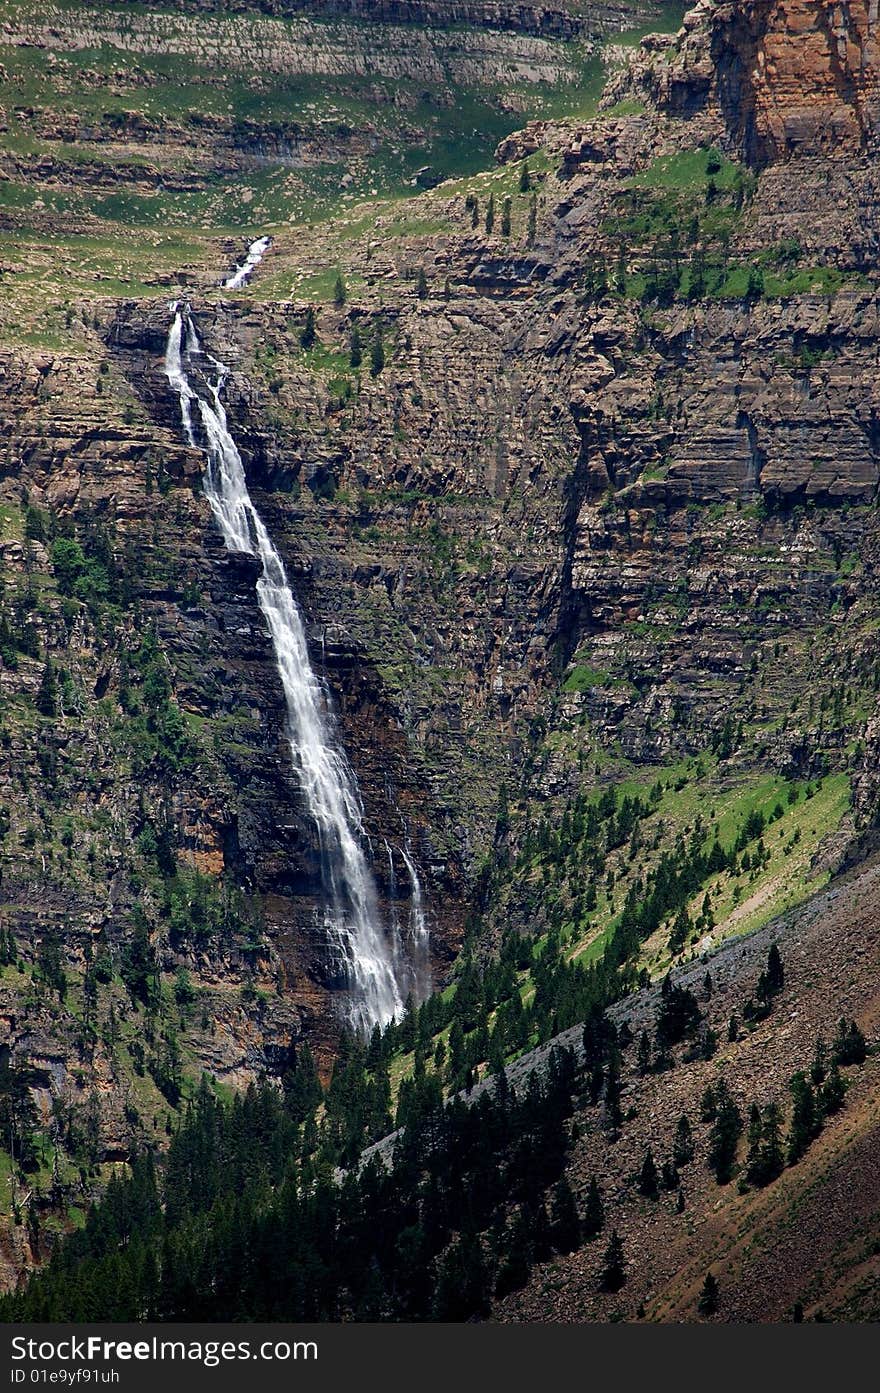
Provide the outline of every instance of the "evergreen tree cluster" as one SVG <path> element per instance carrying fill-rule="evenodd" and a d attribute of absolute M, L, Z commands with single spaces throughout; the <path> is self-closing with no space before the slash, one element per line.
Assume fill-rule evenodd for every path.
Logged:
<path fill-rule="evenodd" d="M 161 1164 L 147 1153 L 136 1159 L 127 1178 L 115 1177 L 81 1232 L 72 1234 L 23 1290 L 0 1301 L 0 1317 L 6 1320 L 323 1320 L 350 1319 L 463 1320 L 486 1313 L 493 1292 L 516 1289 L 534 1261 L 572 1249 L 602 1229 L 601 1195 L 593 1182 L 582 1215 L 563 1174 L 576 1077 L 572 1053 L 556 1049 L 544 1073 L 535 1070 L 520 1095 L 503 1082 L 468 1105 L 462 1100 L 423 1109 L 398 1140 L 390 1170 L 375 1159 L 338 1177 L 334 1164 L 346 1142 L 334 1123 L 325 1129 L 318 1120 L 322 1105 L 338 1119 L 347 1111 L 341 1101 L 351 1085 L 346 1063 L 325 1098 L 307 1056 L 295 1062 L 283 1093 L 264 1085 L 226 1104 L 203 1083 Z"/>

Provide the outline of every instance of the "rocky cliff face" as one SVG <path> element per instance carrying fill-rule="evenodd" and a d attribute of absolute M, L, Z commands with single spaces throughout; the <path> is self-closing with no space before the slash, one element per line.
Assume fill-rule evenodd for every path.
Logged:
<path fill-rule="evenodd" d="M 334 224 L 281 226 L 252 287 L 234 299 L 215 292 L 237 245 L 219 237 L 178 266 L 173 245 L 141 294 L 120 285 L 41 310 L 39 341 L 23 337 L 2 357 L 5 759 L 0 797 L 10 816 L 3 848 L 4 920 L 18 944 L 1 980 L 7 1046 L 36 1060 L 46 1124 L 60 1099 L 68 1132 L 91 1119 L 94 1164 L 124 1155 L 137 1134 L 162 1136 L 180 1077 L 206 1069 L 232 1086 L 284 1067 L 304 1036 L 330 1058 L 337 994 L 320 927 L 316 844 L 284 747 L 282 695 L 253 593 L 253 565 L 222 550 L 162 370 L 170 283 L 185 283 L 203 339 L 231 368 L 226 400 L 258 506 L 285 558 L 363 795 L 383 907 L 404 921 L 412 906 L 403 850 L 418 862 L 431 908 L 435 980 L 443 982 L 468 920 L 480 914 L 484 944 L 507 922 L 533 927 L 566 919 L 583 886 L 504 876 L 540 819 L 558 820 L 576 793 L 624 779 L 678 778 L 685 761 L 706 804 L 771 773 L 855 782 L 854 806 L 819 820 L 761 893 L 764 916 L 835 867 L 876 817 L 876 498 L 879 473 L 877 176 L 871 158 L 875 31 L 857 8 L 701 6 L 677 36 L 645 43 L 596 122 L 538 121 L 502 145 L 495 172 L 445 184 L 404 205 L 351 204 Z M 100 571 L 67 575 L 53 543 L 72 534 L 114 589 L 99 596 Z M 31 268 L 9 257 L 9 304 L 26 304 Z M 66 998 L 44 969 L 57 939 L 68 979 Z M 89 1007 L 85 983 L 106 955 L 111 976 Z M 161 1007 L 137 994 L 158 970 Z M 55 668 L 57 692 L 41 696 L 48 659 Z M 838 133 L 831 151 L 816 143 L 820 128 Z M 303 346 L 309 306 L 317 340 Z M 97 36 L 119 16 L 102 10 Z"/>
<path fill-rule="evenodd" d="M 657 44 L 648 40 L 629 75 L 619 79 L 619 90 L 633 83 L 671 114 L 693 114 L 702 107 L 720 113 L 729 139 L 750 163 L 764 165 L 801 153 L 823 151 L 840 157 L 877 146 L 879 113 L 877 16 L 866 3 L 829 4 L 821 0 L 789 0 L 785 3 L 719 3 L 715 0 L 702 0 L 687 16 L 680 37 Z"/>

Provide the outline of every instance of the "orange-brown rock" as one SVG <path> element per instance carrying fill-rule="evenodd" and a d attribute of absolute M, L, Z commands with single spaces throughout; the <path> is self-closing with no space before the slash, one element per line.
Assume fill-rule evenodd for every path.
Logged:
<path fill-rule="evenodd" d="M 880 29 L 874 0 L 762 0 L 701 0 L 686 16 L 678 37 L 648 36 L 626 72 L 611 81 L 603 102 L 608 107 L 630 91 L 649 98 L 662 111 L 677 116 L 692 116 L 702 111 L 723 121 L 728 142 L 754 164 L 764 165 L 800 152 L 837 155 L 873 147 L 880 131 Z"/>

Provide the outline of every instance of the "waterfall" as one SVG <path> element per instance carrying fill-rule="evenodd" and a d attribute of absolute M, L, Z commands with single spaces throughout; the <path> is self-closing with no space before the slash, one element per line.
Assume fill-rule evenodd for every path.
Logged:
<path fill-rule="evenodd" d="M 343 752 L 334 745 L 324 694 L 310 664 L 303 621 L 286 578 L 284 566 L 249 495 L 241 457 L 228 428 L 221 393 L 227 373 L 225 366 L 202 350 L 188 308 L 175 306 L 166 348 L 165 373 L 179 400 L 183 426 L 189 443 L 201 447 L 206 455 L 205 493 L 228 550 L 258 557 L 264 570 L 256 586 L 258 602 L 270 634 L 286 702 L 291 758 L 320 839 L 325 893 L 325 927 L 344 964 L 352 995 L 351 1018 L 354 1027 L 366 1031 L 400 1016 L 403 1006 L 392 957 L 385 942 L 375 886 L 364 852 L 362 814 L 356 782 Z"/>
<path fill-rule="evenodd" d="M 416 987 L 419 994 L 423 993 L 429 988 L 430 964 L 428 952 L 429 944 L 429 932 L 425 910 L 422 886 L 415 863 L 411 855 L 411 847 L 408 839 L 401 852 L 411 883 L 411 934 L 413 950 L 413 961 L 416 979 Z"/>
<path fill-rule="evenodd" d="M 233 290 L 238 289 L 247 282 L 255 269 L 259 264 L 272 242 L 271 237 L 263 236 L 249 245 L 244 262 L 236 266 L 235 272 L 222 283 L 222 288 Z"/>
<path fill-rule="evenodd" d="M 398 983 L 403 983 L 406 978 L 406 964 L 403 954 L 403 946 L 400 930 L 400 921 L 397 902 L 397 881 L 393 850 L 389 843 L 384 841 L 388 865 L 388 895 L 393 963 L 395 968 L 395 973 Z"/>

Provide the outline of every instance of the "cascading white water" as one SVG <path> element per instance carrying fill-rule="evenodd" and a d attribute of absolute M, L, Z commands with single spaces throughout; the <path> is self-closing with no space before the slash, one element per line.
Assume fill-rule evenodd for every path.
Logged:
<path fill-rule="evenodd" d="M 234 273 L 222 283 L 224 289 L 236 290 L 247 282 L 255 269 L 259 264 L 272 242 L 271 237 L 263 236 L 249 245 L 244 262 L 240 265 L 237 265 Z"/>
<path fill-rule="evenodd" d="M 406 979 L 406 963 L 403 952 L 403 945 L 400 930 L 400 922 L 397 905 L 397 881 L 393 850 L 386 840 L 384 844 L 388 863 L 388 895 L 392 952 L 396 980 L 402 984 Z"/>
<path fill-rule="evenodd" d="M 430 972 L 429 947 L 429 932 L 421 883 L 416 866 L 411 856 L 409 842 L 400 849 L 410 880 L 412 893 L 411 898 L 411 933 L 413 948 L 413 961 L 417 989 L 420 993 L 425 991 L 429 985 Z"/>
<path fill-rule="evenodd" d="M 325 928 L 341 954 L 351 987 L 351 1015 L 354 1026 L 366 1031 L 400 1016 L 403 1006 L 391 953 L 385 943 L 374 883 L 361 843 L 363 833 L 361 809 L 354 777 L 342 752 L 333 746 L 322 688 L 310 665 L 303 622 L 287 581 L 284 566 L 250 498 L 241 457 L 228 428 L 221 392 L 228 369 L 203 351 L 188 311 L 175 306 L 164 359 L 166 376 L 179 398 L 183 425 L 189 444 L 200 445 L 206 455 L 205 492 L 228 549 L 258 557 L 264 570 L 256 586 L 259 605 L 269 629 L 286 701 L 291 755 L 309 809 L 319 833 L 326 884 Z M 202 434 L 199 440 L 193 412 L 197 412 Z M 192 385 L 196 368 L 201 392 Z"/>

